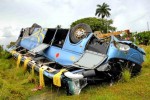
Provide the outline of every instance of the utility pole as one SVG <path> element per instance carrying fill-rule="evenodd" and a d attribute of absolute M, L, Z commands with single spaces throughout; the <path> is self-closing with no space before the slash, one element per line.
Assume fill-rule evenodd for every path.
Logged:
<path fill-rule="evenodd" d="M 147 22 L 147 28 L 149 32 L 149 22 Z"/>

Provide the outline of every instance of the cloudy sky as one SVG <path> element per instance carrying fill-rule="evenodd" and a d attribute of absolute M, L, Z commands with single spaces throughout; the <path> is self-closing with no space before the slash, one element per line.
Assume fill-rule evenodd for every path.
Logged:
<path fill-rule="evenodd" d="M 109 5 L 112 10 L 110 11 L 111 15 L 109 19 L 113 19 L 114 23 L 113 26 L 117 27 L 117 30 L 122 30 L 129 29 L 132 31 L 143 31 L 148 29 L 147 24 L 148 22 L 150 25 L 150 0 L 0 0 L 0 44 L 7 44 L 11 41 L 15 41 L 17 38 L 22 27 L 26 27 L 30 26 L 34 23 L 37 23 L 43 27 L 57 27 L 55 26 L 60 25 L 64 28 L 68 28 L 72 22 L 78 19 L 86 17 L 94 17 L 95 15 L 96 5 L 105 2 Z"/>

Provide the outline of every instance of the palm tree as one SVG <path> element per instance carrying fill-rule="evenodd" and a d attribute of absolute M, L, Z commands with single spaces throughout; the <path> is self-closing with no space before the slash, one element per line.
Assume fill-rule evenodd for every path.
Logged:
<path fill-rule="evenodd" d="M 105 16 L 108 17 L 110 16 L 110 12 L 108 12 L 112 9 L 110 9 L 108 4 L 104 3 L 101 5 L 98 4 L 97 7 L 96 11 L 95 16 L 97 15 L 99 18 L 101 15 L 102 20 Z"/>

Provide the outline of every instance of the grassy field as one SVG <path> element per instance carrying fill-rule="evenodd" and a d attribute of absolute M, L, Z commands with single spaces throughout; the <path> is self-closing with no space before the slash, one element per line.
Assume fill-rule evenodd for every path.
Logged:
<path fill-rule="evenodd" d="M 22 67 L 21 67 L 17 69 L 16 66 L 16 62 L 13 58 L 8 59 L 7 58 L 1 55 L 5 55 L 5 53 L 1 54 L 0 59 L 0 100 L 27 100 L 25 99 L 34 100 L 71 100 L 69 99 L 76 100 L 146 100 L 150 99 L 150 46 L 140 46 L 145 49 L 147 56 L 146 54 L 146 59 L 144 63 L 143 62 L 143 67 L 141 73 L 137 76 L 131 79 L 127 82 L 117 82 L 110 86 L 107 84 L 90 85 L 83 89 L 80 95 L 68 96 L 66 96 L 65 90 L 54 87 L 51 83 L 47 83 L 46 87 L 44 89 L 37 91 L 33 91 L 31 90 L 38 86 L 38 74 L 33 77 L 30 72 L 31 71 L 27 71 L 25 74 Z"/>

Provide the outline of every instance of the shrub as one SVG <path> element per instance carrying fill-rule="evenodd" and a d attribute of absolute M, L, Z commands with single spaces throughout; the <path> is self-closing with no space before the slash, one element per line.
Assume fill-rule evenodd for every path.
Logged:
<path fill-rule="evenodd" d="M 11 57 L 11 54 L 7 52 L 3 49 L 3 46 L 0 46 L 0 58 L 3 59 L 7 59 Z"/>
<path fill-rule="evenodd" d="M 150 43 L 150 31 L 143 31 L 145 32 L 141 32 L 135 35 L 136 38 L 139 44 L 145 45 L 149 45 Z"/>
<path fill-rule="evenodd" d="M 99 19 L 95 17 L 86 17 L 88 18 L 84 18 L 77 20 L 71 24 L 71 28 L 72 27 L 80 23 L 84 23 L 89 25 L 94 33 L 94 31 L 100 31 L 104 33 L 106 33 L 110 31 L 115 31 L 116 29 L 116 27 L 110 26 L 113 24 L 113 20 L 101 19 Z"/>

